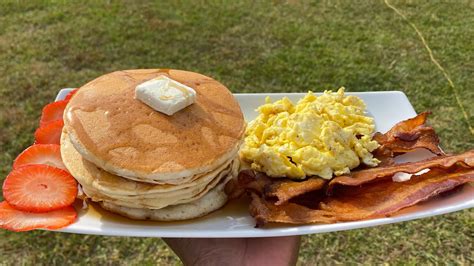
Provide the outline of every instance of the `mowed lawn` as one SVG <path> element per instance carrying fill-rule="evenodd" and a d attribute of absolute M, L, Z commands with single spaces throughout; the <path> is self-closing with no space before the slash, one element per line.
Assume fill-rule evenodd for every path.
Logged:
<path fill-rule="evenodd" d="M 449 152 L 459 152 L 474 148 L 474 138 L 468 127 L 467 118 L 474 125 L 474 1 L 435 2 L 411 1 L 409 5 L 398 1 L 393 4 L 424 36 L 429 47 L 452 81 L 466 110 L 465 117 L 445 76 L 431 60 L 425 46 L 411 25 L 382 1 L 325 1 L 321 3 L 270 1 L 262 4 L 229 0 L 222 3 L 194 1 L 171 1 L 151 3 L 147 1 L 108 1 L 104 3 L 63 3 L 35 4 L 0 1 L 0 182 L 6 176 L 16 155 L 33 142 L 33 132 L 37 126 L 42 106 L 52 101 L 60 88 L 79 86 L 98 76 L 115 70 L 141 68 L 172 68 L 192 70 L 217 78 L 234 92 L 290 92 L 319 91 L 345 86 L 348 91 L 403 90 L 418 112 L 429 110 L 433 112 L 430 121 L 439 134 L 444 149 Z M 467 210 L 452 214 L 410 222 L 365 229 L 304 236 L 298 263 L 330 265 L 338 263 L 349 264 L 474 264 L 474 210 Z M 155 264 L 178 264 L 179 260 L 160 239 L 89 236 L 37 231 L 19 234 L 0 230 L 0 264 L 124 264 L 128 265 Z"/>

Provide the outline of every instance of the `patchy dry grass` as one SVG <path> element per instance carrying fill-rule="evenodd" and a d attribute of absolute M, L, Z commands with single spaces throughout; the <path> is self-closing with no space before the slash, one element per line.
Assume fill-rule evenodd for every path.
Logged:
<path fill-rule="evenodd" d="M 474 148 L 474 141 L 446 79 L 430 60 L 425 48 L 412 28 L 398 15 L 381 2 L 358 1 L 356 5 L 345 1 L 326 1 L 320 4 L 295 1 L 291 4 L 275 1 L 265 4 L 228 2 L 224 4 L 132 1 L 117 3 L 34 3 L 2 1 L 0 9 L 0 182 L 10 170 L 12 159 L 32 142 L 41 107 L 53 99 L 59 88 L 80 85 L 101 74 L 120 69 L 164 67 L 194 70 L 215 77 L 235 92 L 277 92 L 319 90 L 343 86 L 352 91 L 385 90 L 404 90 L 417 111 L 433 110 L 431 122 L 440 134 L 443 146 L 447 151 L 456 152 Z M 474 211 L 468 210 L 453 214 L 400 224 L 343 232 L 305 236 L 299 259 L 300 264 L 372 263 L 415 264 L 473 264 Z M 0 261 L 5 264 L 172 264 L 180 263 L 160 239 L 127 238 L 73 235 L 38 231 L 19 234 L 0 231 Z M 416 4 L 393 3 L 423 33 L 435 56 L 447 71 L 460 93 L 471 123 L 474 124 L 474 78 L 472 74 L 474 70 L 474 4 L 468 0 L 446 3 L 420 2 Z"/>

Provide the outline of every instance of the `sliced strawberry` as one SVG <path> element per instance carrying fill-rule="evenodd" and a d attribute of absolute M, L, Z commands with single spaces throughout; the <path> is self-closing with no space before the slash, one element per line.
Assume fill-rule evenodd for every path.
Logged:
<path fill-rule="evenodd" d="M 31 146 L 26 149 L 19 155 L 18 155 L 13 164 L 13 169 L 16 169 L 22 166 L 32 164 L 43 164 L 53 166 L 64 170 L 68 170 L 63 163 L 61 156 L 60 149 L 60 145 L 54 144 L 36 144 Z"/>
<path fill-rule="evenodd" d="M 67 94 L 64 100 L 69 101 L 79 89 L 77 88 L 75 89 L 74 89 Z"/>
<path fill-rule="evenodd" d="M 44 125 L 39 128 L 35 131 L 35 144 L 60 144 L 60 139 L 62 131 L 63 126 L 64 124 L 62 120 L 57 120 L 59 121 L 54 121 Z"/>
<path fill-rule="evenodd" d="M 9 230 L 17 232 L 23 231 L 27 231 L 35 229 L 49 229 L 51 230 L 63 228 L 73 223 L 77 217 L 77 213 L 73 207 L 69 206 L 55 211 L 40 213 L 23 212 L 14 208 L 5 201 L 0 202 L 0 227 Z"/>
<path fill-rule="evenodd" d="M 40 121 L 40 126 L 42 126 L 51 122 L 64 119 L 63 118 L 63 116 L 64 110 L 68 102 L 67 100 L 62 100 L 64 101 L 59 101 L 51 103 L 45 106 L 42 111 L 42 115 Z"/>
<path fill-rule="evenodd" d="M 5 199 L 10 205 L 19 210 L 30 212 L 45 212 L 60 209 L 70 205 L 74 202 L 78 191 L 75 179 L 67 172 L 58 168 L 46 165 L 28 165 L 12 170 L 5 180 L 3 186 L 3 195 Z"/>

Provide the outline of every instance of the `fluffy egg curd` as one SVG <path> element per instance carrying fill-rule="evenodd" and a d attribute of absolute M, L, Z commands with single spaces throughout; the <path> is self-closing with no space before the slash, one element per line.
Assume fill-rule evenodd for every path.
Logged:
<path fill-rule="evenodd" d="M 344 96 L 344 88 L 340 88 L 336 93 L 327 90 L 321 96 L 317 96 L 310 92 L 295 105 L 289 99 L 285 97 L 272 103 L 269 97 L 266 98 L 266 103 L 258 108 L 259 115 L 256 119 L 250 122 L 247 128 L 243 147 L 240 152 L 241 158 L 250 164 L 252 169 L 263 172 L 272 177 L 286 177 L 294 179 L 302 179 L 308 176 L 318 176 L 326 179 L 345 174 L 362 163 L 369 166 L 375 166 L 380 162 L 370 153 L 380 145 L 371 138 L 375 128 L 374 119 L 365 115 L 366 104 L 358 96 Z"/>

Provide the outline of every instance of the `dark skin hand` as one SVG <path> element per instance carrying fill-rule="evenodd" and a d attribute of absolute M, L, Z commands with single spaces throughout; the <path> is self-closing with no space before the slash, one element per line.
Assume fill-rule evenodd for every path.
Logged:
<path fill-rule="evenodd" d="M 285 265 L 295 265 L 297 258 L 300 245 L 300 236 L 292 236 L 290 237 L 260 238 L 243 238 L 217 239 L 211 238 L 205 239 L 179 238 L 168 238 L 163 239 L 182 261 L 186 265 L 270 265 L 274 266 Z"/>

